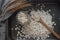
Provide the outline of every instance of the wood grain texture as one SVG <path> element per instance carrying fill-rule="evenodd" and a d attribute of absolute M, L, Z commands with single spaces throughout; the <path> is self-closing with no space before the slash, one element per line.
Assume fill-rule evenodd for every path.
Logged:
<path fill-rule="evenodd" d="M 42 19 L 41 17 L 39 22 L 43 24 L 47 30 L 53 34 L 56 38 L 60 40 L 60 35 L 55 32 L 55 31 L 50 28 L 49 27 Z"/>

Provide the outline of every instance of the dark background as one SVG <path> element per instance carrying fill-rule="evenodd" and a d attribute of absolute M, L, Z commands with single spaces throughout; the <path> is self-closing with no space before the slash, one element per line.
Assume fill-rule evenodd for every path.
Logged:
<path fill-rule="evenodd" d="M 44 4 L 46 7 L 43 7 L 44 10 L 47 11 L 48 9 L 51 9 L 52 10 L 50 13 L 51 15 L 55 14 L 55 16 L 54 16 L 53 20 L 51 20 L 56 22 L 56 26 L 54 27 L 54 29 L 57 33 L 60 34 L 60 0 L 27 0 L 27 2 L 31 2 L 32 5 L 34 6 L 28 7 L 28 8 L 20 9 L 20 10 L 18 10 L 16 12 L 14 12 L 14 14 L 8 19 L 8 26 L 6 28 L 7 31 L 6 31 L 6 34 L 7 36 L 5 36 L 5 34 L 4 33 L 5 33 L 5 30 L 4 33 L 1 33 L 4 34 L 3 36 L 5 36 L 6 37 L 6 40 L 13 40 L 16 39 L 16 33 L 15 30 L 11 31 L 12 26 L 13 28 L 15 28 L 15 26 L 17 23 L 16 23 L 16 15 L 17 13 L 22 10 L 22 11 L 29 11 L 29 9 L 31 9 L 32 8 L 36 10 L 38 9 L 40 10 L 41 5 L 43 5 Z M 49 39 L 54 39 L 55 40 L 55 39 L 57 40 L 52 34 L 50 34 L 50 38 Z M 31 39 L 28 40 L 35 40 L 31 38 Z M 6 25 L 3 22 L 2 24 Z M 37 5 L 37 4 L 40 4 L 40 5 Z M 4 29 L 5 27 L 4 28 L 2 27 Z M 4 0 L 2 2 L 4 1 Z M 2 31 L 1 31 L 2 32 Z M 4 39 L 3 40 L 4 40 Z"/>

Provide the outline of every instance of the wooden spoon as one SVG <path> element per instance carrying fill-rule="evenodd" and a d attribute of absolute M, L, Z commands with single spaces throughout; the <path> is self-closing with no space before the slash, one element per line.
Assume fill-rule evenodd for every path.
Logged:
<path fill-rule="evenodd" d="M 55 31 L 50 28 L 49 27 L 42 19 L 41 17 L 39 22 L 44 25 L 45 28 L 53 34 L 56 38 L 60 40 L 60 35 L 55 32 Z"/>

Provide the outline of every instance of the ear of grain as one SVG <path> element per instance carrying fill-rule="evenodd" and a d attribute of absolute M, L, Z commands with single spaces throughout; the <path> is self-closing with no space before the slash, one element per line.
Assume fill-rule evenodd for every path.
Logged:
<path fill-rule="evenodd" d="M 31 4 L 26 2 L 23 1 L 25 0 L 10 0 L 12 1 L 3 7 L 4 9 L 2 11 L 2 15 L 1 13 L 0 18 L 1 22 L 5 17 L 4 16 L 8 13 L 9 13 L 8 16 L 11 12 L 13 14 L 16 10 L 26 7 L 31 6 Z"/>

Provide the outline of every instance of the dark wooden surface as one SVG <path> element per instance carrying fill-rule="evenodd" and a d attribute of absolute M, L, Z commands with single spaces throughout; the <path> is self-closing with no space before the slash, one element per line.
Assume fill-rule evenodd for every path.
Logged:
<path fill-rule="evenodd" d="M 40 6 L 36 6 L 37 4 L 41 4 L 42 5 L 42 4 L 45 4 L 46 6 L 45 8 L 43 8 L 45 11 L 49 9 L 52 9 L 52 12 L 50 12 L 52 16 L 52 14 L 55 14 L 55 16 L 54 16 L 53 21 L 55 21 L 56 22 L 56 26 L 54 27 L 54 29 L 57 33 L 60 34 L 60 4 L 59 3 L 60 0 L 57 1 L 57 0 L 49 0 L 49 1 L 48 0 L 44 0 L 44 1 L 43 0 L 33 0 L 33 1 L 29 1 L 29 2 L 32 2 L 32 5 L 34 5 L 34 6 L 32 6 L 36 10 L 36 9 L 40 9 Z M 6 40 L 13 40 L 14 38 L 13 37 L 15 37 L 16 38 L 16 34 L 15 31 L 11 32 L 11 29 L 12 27 L 14 28 L 14 25 L 16 25 L 16 19 L 15 19 L 15 14 L 14 14 L 9 18 L 9 21 L 8 24 L 5 23 L 0 24 L 0 40 L 5 40 L 6 37 Z M 4 0 L 0 0 L 0 11 L 3 11 L 1 10 L 1 7 L 3 4 L 4 3 Z M 47 39 L 52 39 L 55 40 L 55 39 L 58 40 L 52 34 L 50 34 L 50 38 Z M 31 39 L 26 39 L 26 40 L 35 40 L 31 38 Z M 29 8 L 26 9 L 26 8 L 22 10 L 28 10 Z M 15 13 L 17 13 L 16 11 Z M 8 25 L 8 27 L 6 25 Z M 13 34 L 15 35 L 13 36 Z M 5 33 L 6 33 L 6 36 Z M 2 2 L 3 1 L 3 3 Z M 5 2 L 6 3 L 6 2 Z M 46 3 L 47 3 L 47 4 Z M 30 7 L 31 8 L 31 7 Z M 21 11 L 21 10 L 20 10 Z M 1 14 L 1 13 L 0 13 Z M 7 28 L 6 28 L 7 27 Z"/>

